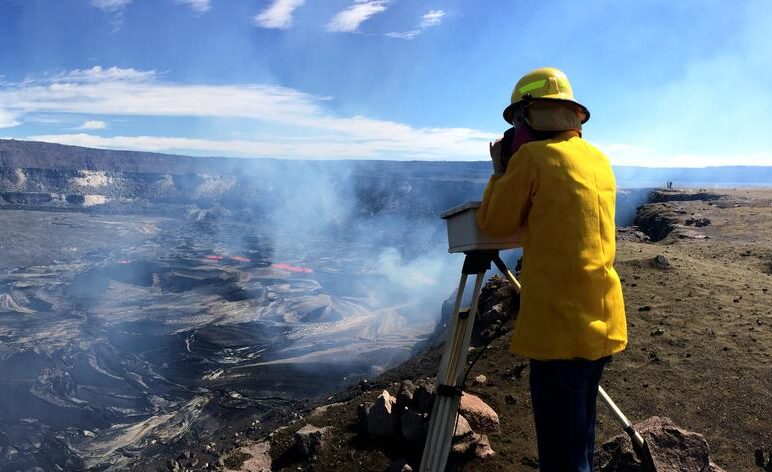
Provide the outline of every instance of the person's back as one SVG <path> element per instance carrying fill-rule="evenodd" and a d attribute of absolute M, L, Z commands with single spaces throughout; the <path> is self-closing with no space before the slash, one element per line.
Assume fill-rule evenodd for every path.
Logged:
<path fill-rule="evenodd" d="M 505 119 L 536 138 L 521 145 L 506 163 L 497 144 L 490 147 L 495 168 L 477 214 L 479 227 L 489 235 L 506 235 L 520 230 L 523 240 L 523 268 L 520 310 L 512 339 L 512 350 L 531 359 L 530 382 L 541 468 L 545 472 L 591 471 L 594 445 L 595 403 L 601 374 L 611 355 L 624 349 L 627 341 L 624 308 L 620 281 L 613 267 L 615 252 L 615 181 L 609 161 L 601 152 L 581 138 L 581 125 L 589 119 L 588 109 L 574 100 L 567 78 L 558 69 L 544 68 L 528 73 L 516 85 L 511 104 L 504 112 Z"/>
<path fill-rule="evenodd" d="M 615 228 L 614 224 L 615 182 L 609 162 L 603 154 L 581 138 L 570 133 L 565 133 L 556 138 L 524 144 L 514 159 L 532 169 L 531 206 L 524 231 L 523 278 L 524 287 L 522 316 L 518 318 L 512 345 L 516 352 L 535 359 L 565 359 L 577 357 L 594 360 L 620 351 L 625 347 L 626 330 L 619 278 L 613 268 L 615 249 Z"/>

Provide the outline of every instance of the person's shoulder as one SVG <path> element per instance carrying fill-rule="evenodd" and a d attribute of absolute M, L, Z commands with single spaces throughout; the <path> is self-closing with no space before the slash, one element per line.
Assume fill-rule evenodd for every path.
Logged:
<path fill-rule="evenodd" d="M 591 153 L 600 156 L 606 157 L 604 153 L 597 147 L 591 143 L 582 138 L 577 136 L 572 138 L 568 140 L 568 144 L 575 147 L 581 149 L 585 153 Z"/>

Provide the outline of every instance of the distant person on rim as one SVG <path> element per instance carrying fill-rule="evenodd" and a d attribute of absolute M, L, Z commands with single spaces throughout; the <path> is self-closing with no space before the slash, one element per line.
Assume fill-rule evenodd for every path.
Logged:
<path fill-rule="evenodd" d="M 556 68 L 541 68 L 526 74 L 515 85 L 510 104 L 504 111 L 504 118 L 513 128 L 489 147 L 494 171 L 485 191 L 477 216 L 480 228 L 491 236 L 503 236 L 521 231 L 523 251 L 521 304 L 510 349 L 530 359 L 530 384 L 539 455 L 539 467 L 542 472 L 583 472 L 593 470 L 597 390 L 604 367 L 612 354 L 622 351 L 627 343 L 626 324 L 620 279 L 613 267 L 615 252 L 615 179 L 608 159 L 597 149 L 582 139 L 582 125 L 589 120 L 589 110 L 574 99 L 572 89 L 565 74 Z"/>

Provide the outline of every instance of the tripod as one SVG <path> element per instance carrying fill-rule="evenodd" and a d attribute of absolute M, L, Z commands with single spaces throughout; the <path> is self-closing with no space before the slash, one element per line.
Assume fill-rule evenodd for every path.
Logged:
<path fill-rule="evenodd" d="M 443 472 L 446 466 L 451 446 L 462 389 L 460 384 L 466 363 L 469 345 L 477 312 L 477 307 L 485 273 L 490 268 L 492 263 L 503 273 L 519 293 L 520 284 L 498 255 L 498 250 L 466 251 L 461 277 L 456 296 L 451 323 L 450 335 L 446 341 L 445 347 L 438 374 L 436 394 L 431 416 L 427 439 L 420 466 L 420 472 Z M 461 309 L 468 276 L 475 274 L 474 288 L 470 307 Z"/>

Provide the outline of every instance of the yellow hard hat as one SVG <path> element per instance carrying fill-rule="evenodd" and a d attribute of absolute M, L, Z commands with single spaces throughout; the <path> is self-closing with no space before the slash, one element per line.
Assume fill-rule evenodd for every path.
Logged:
<path fill-rule="evenodd" d="M 532 71 L 523 76 L 516 84 L 511 95 L 511 104 L 503 111 L 503 118 L 511 125 L 516 110 L 530 100 L 555 100 L 568 102 L 578 105 L 585 114 L 582 120 L 582 124 L 589 120 L 590 114 L 586 107 L 574 99 L 571 85 L 565 73 L 556 68 L 544 67 Z"/>

